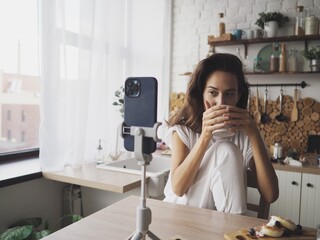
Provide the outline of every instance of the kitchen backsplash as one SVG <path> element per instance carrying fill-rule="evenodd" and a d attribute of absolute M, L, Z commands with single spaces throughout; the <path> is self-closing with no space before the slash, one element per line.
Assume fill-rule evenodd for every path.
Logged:
<path fill-rule="evenodd" d="M 266 107 L 266 112 L 270 118 L 270 122 L 266 124 L 258 123 L 261 134 L 268 148 L 274 145 L 275 142 L 282 142 L 284 157 L 289 149 L 294 149 L 300 153 L 305 153 L 307 148 L 307 139 L 308 135 L 320 135 L 320 103 L 311 98 L 298 99 L 296 103 L 298 111 L 298 120 L 294 122 L 291 119 L 291 114 L 294 103 L 293 96 L 283 95 L 282 112 L 286 119 L 285 121 L 279 122 L 276 118 L 280 113 L 280 98 L 274 101 L 268 100 Z M 182 105 L 184 101 L 185 95 L 183 92 L 178 93 L 172 92 L 170 98 L 170 116 L 174 115 Z M 256 97 L 250 98 L 250 105 L 249 110 L 253 117 L 256 108 Z M 259 98 L 259 110 L 261 114 L 264 112 L 264 103 L 263 98 Z"/>

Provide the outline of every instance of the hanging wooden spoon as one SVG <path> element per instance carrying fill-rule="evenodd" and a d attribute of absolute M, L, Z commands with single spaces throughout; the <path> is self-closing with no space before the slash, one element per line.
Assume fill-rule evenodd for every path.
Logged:
<path fill-rule="evenodd" d="M 268 91 L 266 88 L 264 98 L 264 112 L 261 117 L 261 123 L 265 124 L 269 122 L 270 120 L 270 118 L 267 112 L 267 97 Z"/>
<path fill-rule="evenodd" d="M 298 92 L 297 87 L 294 91 L 294 96 L 293 101 L 294 99 L 293 108 L 291 114 L 291 120 L 292 122 L 296 122 L 298 119 L 298 111 L 297 104 Z"/>
<path fill-rule="evenodd" d="M 261 119 L 261 114 L 259 110 L 259 91 L 257 87 L 256 93 L 256 97 L 255 101 L 256 109 L 254 113 L 254 120 L 257 122 L 255 123 L 259 123 Z"/>

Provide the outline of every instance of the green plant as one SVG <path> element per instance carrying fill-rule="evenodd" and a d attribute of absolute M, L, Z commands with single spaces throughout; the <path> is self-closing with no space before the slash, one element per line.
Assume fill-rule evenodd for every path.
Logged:
<path fill-rule="evenodd" d="M 37 240 L 49 235 L 57 229 L 57 225 L 62 222 L 62 221 L 67 220 L 69 224 L 73 223 L 81 219 L 82 219 L 82 217 L 78 215 L 67 215 L 62 217 L 55 222 L 53 230 L 49 230 L 49 226 L 47 221 L 45 222 L 44 227 L 41 231 L 41 227 L 42 223 L 42 219 L 37 217 L 35 218 L 29 218 L 21 220 L 16 223 L 10 226 L 7 230 L 0 234 L 0 240 Z"/>
<path fill-rule="evenodd" d="M 277 21 L 278 23 L 279 28 L 285 23 L 289 22 L 289 18 L 288 17 L 283 15 L 282 13 L 278 12 L 262 12 L 258 14 L 259 16 L 259 18 L 257 19 L 255 24 L 259 26 L 260 28 L 264 29 L 264 25 L 266 22 L 273 21 Z"/>
<path fill-rule="evenodd" d="M 306 59 L 311 60 L 315 59 L 319 60 L 320 58 L 320 46 L 315 46 L 317 47 L 312 47 L 312 48 L 308 50 L 308 49 L 303 50 L 302 53 L 302 54 Z"/>
<path fill-rule="evenodd" d="M 124 116 L 124 88 L 122 85 L 119 90 L 116 90 L 114 94 L 115 94 L 116 99 L 113 103 L 114 106 L 118 107 L 122 117 Z"/>

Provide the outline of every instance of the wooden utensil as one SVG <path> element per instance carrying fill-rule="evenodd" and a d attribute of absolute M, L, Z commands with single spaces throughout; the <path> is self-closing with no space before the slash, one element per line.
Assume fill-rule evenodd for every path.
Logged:
<path fill-rule="evenodd" d="M 297 87 L 294 91 L 294 96 L 293 101 L 294 99 L 293 108 L 291 114 L 291 120 L 292 122 L 296 122 L 298 119 L 298 111 L 297 104 L 298 92 Z"/>
<path fill-rule="evenodd" d="M 255 101 L 256 109 L 254 113 L 254 120 L 257 122 L 255 123 L 259 123 L 261 119 L 261 114 L 259 110 L 259 91 L 257 87 L 256 93 L 256 97 Z"/>
<path fill-rule="evenodd" d="M 269 122 L 270 120 L 270 118 L 267 112 L 267 97 L 268 91 L 266 88 L 264 98 L 264 112 L 261 117 L 261 123 L 265 124 Z"/>

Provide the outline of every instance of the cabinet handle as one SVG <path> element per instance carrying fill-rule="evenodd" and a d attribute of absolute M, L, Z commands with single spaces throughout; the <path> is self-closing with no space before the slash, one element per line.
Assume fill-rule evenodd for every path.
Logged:
<path fill-rule="evenodd" d="M 313 187 L 313 186 L 311 183 L 307 183 L 306 186 L 309 187 Z"/>
<path fill-rule="evenodd" d="M 296 181 L 292 181 L 291 184 L 294 185 L 298 185 L 298 184 Z"/>

